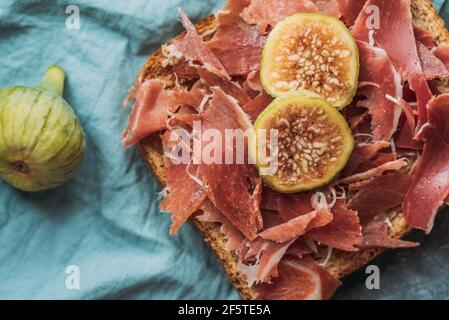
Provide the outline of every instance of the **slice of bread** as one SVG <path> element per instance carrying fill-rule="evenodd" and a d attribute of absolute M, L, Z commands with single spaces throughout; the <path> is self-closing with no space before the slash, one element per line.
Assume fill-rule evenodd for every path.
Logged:
<path fill-rule="evenodd" d="M 237 269 L 237 256 L 225 249 L 226 240 L 220 232 L 218 224 L 210 223 L 205 223 L 192 219 L 194 223 L 202 234 L 205 240 L 215 252 L 223 263 L 230 280 L 244 299 L 254 299 L 254 292 L 242 278 Z M 414 24 L 424 30 L 432 32 L 438 44 L 449 42 L 449 33 L 446 29 L 443 21 L 439 16 L 430 0 L 411 0 Z M 326 265 L 326 269 L 337 278 L 341 278 L 353 272 L 367 263 L 381 253 L 383 249 L 371 249 L 353 253 L 335 251 L 330 260 Z M 161 184 L 164 184 L 166 172 L 162 155 L 162 147 L 159 134 L 155 134 L 139 142 L 139 150 Z M 163 68 L 161 63 L 163 59 L 162 52 L 158 50 L 148 58 L 138 77 L 137 84 L 147 79 L 158 78 L 173 81 L 174 77 L 170 69 Z M 390 235 L 395 238 L 403 237 L 409 230 L 399 209 L 389 213 L 392 224 Z M 210 15 L 195 26 L 200 34 L 213 30 L 216 22 L 214 16 Z M 317 255 L 316 260 L 324 260 L 325 252 L 321 255 Z M 180 34 L 178 38 L 184 35 Z"/>

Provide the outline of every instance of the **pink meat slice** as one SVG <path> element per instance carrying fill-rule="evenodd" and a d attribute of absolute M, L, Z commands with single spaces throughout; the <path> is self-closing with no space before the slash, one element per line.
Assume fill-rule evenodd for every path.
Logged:
<path fill-rule="evenodd" d="M 384 49 L 372 47 L 367 43 L 362 41 L 357 41 L 359 49 L 361 62 L 360 77 L 360 82 L 366 82 L 378 84 L 375 86 L 366 86 L 359 89 L 358 93 L 366 97 L 365 105 L 372 118 L 371 126 L 374 140 L 382 140 L 389 141 L 397 128 L 401 112 L 401 108 L 386 97 L 387 94 L 395 98 L 400 98 L 402 95 L 402 87 L 400 78 Z"/>
<path fill-rule="evenodd" d="M 260 211 L 260 207 L 262 187 L 262 181 L 253 165 L 245 164 L 236 164 L 234 160 L 234 164 L 218 164 L 214 163 L 210 164 L 202 163 L 200 166 L 200 171 L 206 193 L 214 205 L 249 239 L 254 240 L 263 223 Z M 234 99 L 226 94 L 220 89 L 216 88 L 211 100 L 209 108 L 205 112 L 200 115 L 203 130 L 213 129 L 221 132 L 223 137 L 226 129 L 248 129 L 250 125 L 249 120 Z M 224 137 L 221 144 L 225 145 Z M 221 160 L 225 159 L 222 153 Z"/>
<path fill-rule="evenodd" d="M 432 80 L 436 78 L 443 79 L 449 77 L 449 72 L 448 70 L 441 60 L 438 59 L 425 45 L 420 42 L 417 43 L 419 57 L 426 80 Z"/>
<path fill-rule="evenodd" d="M 179 8 L 179 13 L 186 31 L 185 36 L 181 39 L 174 42 L 173 44 L 178 51 L 189 61 L 199 63 L 216 75 L 221 76 L 225 78 L 230 79 L 229 75 L 225 68 L 217 57 L 206 44 L 197 32 L 195 27 L 184 12 Z"/>
<path fill-rule="evenodd" d="M 383 175 L 368 181 L 364 183 L 363 187 L 353 196 L 351 198 L 348 204 L 349 207 L 359 212 L 360 222 L 365 226 L 372 221 L 377 215 L 385 213 L 392 209 L 399 207 L 403 202 L 406 194 L 411 184 L 413 178 L 409 175 L 397 173 L 392 173 L 394 174 Z"/>
<path fill-rule="evenodd" d="M 217 19 L 218 23 L 216 31 L 212 39 L 207 42 L 208 48 L 212 50 L 219 59 L 230 75 L 245 76 L 259 68 L 261 52 L 266 39 L 259 31 L 257 26 L 248 24 L 240 17 L 240 14 L 245 7 L 249 5 L 249 1 L 239 0 L 230 0 L 226 8 L 217 14 Z"/>
<path fill-rule="evenodd" d="M 319 300 L 330 299 L 333 294 L 341 283 L 327 272 L 324 268 L 321 267 L 311 258 L 307 256 L 301 259 L 286 258 L 280 262 L 278 267 L 279 277 L 273 280 L 273 284 L 263 284 L 256 287 L 257 299 L 268 300 Z"/>
<path fill-rule="evenodd" d="M 245 239 L 244 235 L 208 200 L 207 200 L 201 205 L 202 214 L 196 217 L 199 221 L 204 222 L 210 222 L 217 223 L 221 224 L 220 231 L 225 238 L 226 238 L 226 242 L 225 246 L 226 250 L 233 252 L 237 252 L 240 250 Z"/>
<path fill-rule="evenodd" d="M 425 122 L 427 114 L 426 109 L 426 105 L 432 95 L 424 75 L 419 58 L 412 21 L 411 5 L 410 0 L 368 0 L 357 19 L 352 32 L 356 39 L 366 42 L 374 39 L 374 45 L 385 50 L 396 69 L 400 74 L 403 81 L 408 81 L 412 90 L 416 93 L 418 104 L 420 126 Z M 371 19 L 370 12 L 366 10 L 369 6 L 376 6 L 379 10 L 380 24 L 379 29 L 375 29 L 371 38 L 370 31 L 367 26 L 371 25 L 367 19 Z"/>
<path fill-rule="evenodd" d="M 447 124 L 449 120 L 449 95 L 444 94 L 430 100 L 428 107 L 428 122 L 422 129 L 420 135 L 425 142 L 423 152 L 419 158 L 413 173 L 414 177 L 412 184 L 406 196 L 403 207 L 406 220 L 409 226 L 424 230 L 428 233 L 432 230 L 435 216 L 438 210 L 443 204 L 449 193 L 449 128 Z"/>
<path fill-rule="evenodd" d="M 349 209 L 344 202 L 339 200 L 331 210 L 333 215 L 333 220 L 325 226 L 311 230 L 307 234 L 308 237 L 324 245 L 345 251 L 354 252 L 360 250 L 356 247 L 362 242 L 362 228 L 359 221 L 359 217 L 357 212 Z"/>
<path fill-rule="evenodd" d="M 176 234 L 184 223 L 199 209 L 206 199 L 206 195 L 201 186 L 191 179 L 187 172 L 187 165 L 183 164 L 174 165 L 170 159 L 166 158 L 165 163 L 167 170 L 166 182 L 169 192 L 160 205 L 161 210 L 171 213 L 172 221 L 172 225 L 170 229 L 170 234 Z M 198 166 L 192 166 L 189 169 L 193 174 L 198 173 Z"/>
<path fill-rule="evenodd" d="M 360 246 L 361 249 L 380 248 L 392 249 L 403 248 L 410 248 L 419 246 L 419 243 L 407 241 L 391 238 L 388 233 L 388 224 L 384 221 L 378 220 L 370 223 L 364 230 L 363 234 L 364 234 L 362 243 Z"/>
<path fill-rule="evenodd" d="M 297 238 L 307 233 L 308 231 L 325 226 L 332 222 L 333 218 L 332 213 L 328 210 L 320 209 L 308 213 L 304 215 L 301 215 L 284 223 L 270 228 L 265 230 L 258 235 L 265 240 L 269 240 L 280 243 L 285 243 Z"/>
<path fill-rule="evenodd" d="M 267 34 L 269 30 L 269 27 L 273 27 L 278 22 L 295 13 L 313 13 L 318 12 L 318 9 L 314 2 L 310 0 L 252 0 L 250 5 L 244 9 L 241 15 L 245 22 L 251 25 L 258 25 L 260 33 Z"/>

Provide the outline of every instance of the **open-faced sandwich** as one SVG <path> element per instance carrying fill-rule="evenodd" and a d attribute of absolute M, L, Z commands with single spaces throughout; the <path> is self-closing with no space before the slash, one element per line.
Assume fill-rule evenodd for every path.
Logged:
<path fill-rule="evenodd" d="M 181 9 L 180 14 L 186 31 L 151 56 L 139 76 L 127 102 L 135 100 L 123 139 L 127 147 L 137 144 L 157 177 L 164 186 L 161 210 L 172 214 L 172 235 L 190 218 L 223 262 L 230 279 L 245 299 L 329 299 L 340 284 L 340 279 L 366 263 L 387 248 L 415 247 L 419 244 L 400 239 L 411 229 L 432 230 L 435 214 L 444 204 L 449 192 L 449 96 L 445 94 L 445 80 L 449 77 L 449 35 L 429 0 L 229 0 L 226 8 L 207 18 L 195 26 Z"/>

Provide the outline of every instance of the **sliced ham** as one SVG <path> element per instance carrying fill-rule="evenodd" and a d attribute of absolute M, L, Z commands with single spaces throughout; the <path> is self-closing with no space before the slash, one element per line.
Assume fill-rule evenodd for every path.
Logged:
<path fill-rule="evenodd" d="M 386 94 L 399 99 L 402 97 L 402 88 L 400 78 L 384 49 L 371 47 L 367 42 L 357 41 L 359 49 L 361 62 L 360 78 L 359 81 L 363 82 L 376 83 L 378 86 L 366 86 L 359 89 L 359 94 L 363 95 L 367 98 L 364 104 L 368 110 L 372 118 L 372 131 L 374 140 L 382 140 L 389 141 L 397 128 L 401 112 L 401 108 L 391 101 L 387 99 Z"/>
<path fill-rule="evenodd" d="M 241 15 L 245 22 L 251 25 L 258 25 L 260 33 L 267 34 L 271 27 L 275 26 L 276 23 L 293 14 L 302 12 L 305 13 L 313 13 L 318 12 L 318 9 L 312 0 L 252 0 L 250 5 L 244 9 Z"/>
<path fill-rule="evenodd" d="M 353 26 L 355 21 L 360 13 L 366 1 L 367 0 L 337 0 L 341 17 L 347 26 L 351 27 Z"/>
<path fill-rule="evenodd" d="M 340 1 L 338 0 L 313 0 L 313 1 L 318 9 L 319 12 L 322 13 L 339 18 L 341 17 L 342 13 L 340 7 Z"/>
<path fill-rule="evenodd" d="M 249 239 L 254 240 L 258 232 L 262 226 L 262 219 L 259 206 L 261 201 L 262 181 L 257 171 L 254 166 L 246 164 L 206 164 L 202 163 L 200 167 L 201 176 L 203 180 L 206 192 L 209 198 L 216 207 Z M 202 130 L 213 129 L 221 131 L 223 138 L 225 129 L 247 129 L 250 125 L 249 120 L 234 99 L 225 94 L 221 89 L 217 88 L 212 98 L 208 109 L 200 115 L 202 126 Z M 225 145 L 224 140 L 221 145 Z"/>
<path fill-rule="evenodd" d="M 195 27 L 191 21 L 188 18 L 184 11 L 178 9 L 186 32 L 185 36 L 181 39 L 176 41 L 172 44 L 180 54 L 190 62 L 199 63 L 213 73 L 224 78 L 231 79 L 225 68 L 217 57 L 206 44 L 197 32 Z"/>
<path fill-rule="evenodd" d="M 447 68 L 449 68 L 449 44 L 444 44 L 439 46 L 433 50 L 433 54 L 440 60 L 444 63 Z"/>
<path fill-rule="evenodd" d="M 416 26 L 414 26 L 414 34 L 417 41 L 423 44 L 426 48 L 431 49 L 435 47 L 435 40 L 433 34 L 423 29 Z"/>
<path fill-rule="evenodd" d="M 426 80 L 432 80 L 436 78 L 443 79 L 449 77 L 449 72 L 448 70 L 441 60 L 438 59 L 425 45 L 420 42 L 417 43 L 418 48 L 418 52 L 423 71 Z"/>
<path fill-rule="evenodd" d="M 445 94 L 432 99 L 429 103 L 428 108 L 428 122 L 422 129 L 420 134 L 425 143 L 423 152 L 419 158 L 413 173 L 414 179 L 409 191 L 406 196 L 403 207 L 406 220 L 408 225 L 415 228 L 425 230 L 428 234 L 433 227 L 435 215 L 444 202 L 449 193 L 449 132 L 448 128 L 449 118 L 449 95 Z"/>
<path fill-rule="evenodd" d="M 404 158 L 388 162 L 377 167 L 369 170 L 365 172 L 359 173 L 353 175 L 339 180 L 337 184 L 344 185 L 349 184 L 378 177 L 389 171 L 397 171 L 408 165 L 408 161 Z"/>
<path fill-rule="evenodd" d="M 362 165 L 376 157 L 377 154 L 382 150 L 390 147 L 390 143 L 385 141 L 372 141 L 374 142 L 364 144 L 360 144 L 356 145 L 350 158 L 343 172 L 343 176 L 347 176 L 353 174 L 357 169 L 361 165 Z"/>
<path fill-rule="evenodd" d="M 233 75 L 244 76 L 253 71 L 258 69 L 260 62 L 260 58 L 263 46 L 265 42 L 265 37 L 260 34 L 256 26 L 245 23 L 240 16 L 241 11 L 245 6 L 249 5 L 249 1 L 239 0 L 230 0 L 225 10 L 220 11 L 217 15 L 218 25 L 215 33 L 211 40 L 208 41 L 207 45 L 216 55 L 227 70 L 229 74 Z"/>
<path fill-rule="evenodd" d="M 364 234 L 362 243 L 360 246 L 361 249 L 380 248 L 390 249 L 405 248 L 410 248 L 419 246 L 419 243 L 406 241 L 398 239 L 391 238 L 388 233 L 388 224 L 384 221 L 379 220 L 371 222 L 364 230 Z"/>
<path fill-rule="evenodd" d="M 171 162 L 167 157 L 164 162 L 167 169 L 166 183 L 168 188 L 169 194 L 165 197 L 160 206 L 161 210 L 172 214 L 172 225 L 170 229 L 170 234 L 176 234 L 180 228 L 200 207 L 206 199 L 206 195 L 201 186 L 191 178 L 187 172 L 187 165 L 183 164 L 176 165 Z M 188 168 L 194 172 L 198 172 L 198 167 L 192 166 L 194 168 Z"/>
<path fill-rule="evenodd" d="M 237 252 L 240 250 L 245 239 L 244 235 L 216 208 L 213 205 L 208 199 L 201 205 L 202 214 L 195 218 L 202 222 L 206 222 L 217 223 L 221 224 L 220 231 L 225 238 L 226 238 L 226 242 L 225 246 L 226 250 L 233 252 Z"/>
<path fill-rule="evenodd" d="M 189 106 L 195 109 L 203 98 L 203 94 L 199 89 L 187 91 L 179 89 L 170 90 L 164 89 L 165 85 L 161 80 L 147 80 L 140 85 L 135 97 L 136 101 L 132 108 L 131 113 L 129 117 L 127 129 L 122 134 L 122 138 L 125 146 L 130 147 L 142 139 L 156 132 L 166 129 L 169 118 L 169 114 L 174 112 L 181 106 Z"/>
<path fill-rule="evenodd" d="M 281 261 L 278 267 L 279 277 L 275 278 L 272 284 L 263 284 L 256 287 L 257 299 L 268 300 L 318 300 L 329 299 L 333 294 L 340 284 L 340 282 L 329 274 L 326 270 L 321 267 L 311 258 L 306 256 L 300 260 L 293 258 L 287 258 Z"/>
<path fill-rule="evenodd" d="M 244 105 L 243 106 L 242 108 L 246 114 L 250 117 L 250 119 L 254 122 L 257 118 L 266 108 L 273 100 L 273 98 L 263 91 L 255 98 L 250 101 Z"/>
<path fill-rule="evenodd" d="M 254 241 L 247 241 L 243 243 L 239 258 L 238 266 L 238 270 L 243 274 L 247 281 L 249 286 L 260 283 L 269 283 L 274 278 L 279 277 L 278 269 L 278 265 L 281 260 L 290 246 L 294 242 L 293 240 L 287 243 L 279 243 L 259 238 Z"/>
<path fill-rule="evenodd" d="M 307 233 L 307 237 L 332 248 L 353 252 L 358 251 L 357 246 L 362 242 L 362 230 L 357 212 L 349 209 L 348 209 L 344 201 L 337 201 L 332 209 L 333 219 L 330 223 L 323 227 L 311 230 Z"/>
<path fill-rule="evenodd" d="M 228 95 L 229 95 L 236 99 L 240 105 L 244 105 L 250 102 L 251 100 L 250 96 L 246 93 L 238 83 L 215 74 L 211 72 L 206 68 L 200 66 L 196 68 L 198 73 L 200 77 L 200 82 L 204 84 L 207 88 L 211 89 L 215 87 L 219 87 L 222 90 Z"/>
<path fill-rule="evenodd" d="M 311 204 L 311 193 L 300 193 L 298 194 L 291 194 L 293 195 L 286 194 L 280 195 L 278 205 L 278 211 L 280 215 L 284 220 L 284 221 L 288 221 L 311 212 L 315 210 L 314 209 Z"/>
<path fill-rule="evenodd" d="M 403 202 L 405 195 L 411 184 L 413 178 L 408 175 L 397 173 L 392 173 L 394 174 L 383 175 L 364 182 L 360 187 L 360 190 L 353 196 L 351 198 L 348 204 L 349 207 L 359 212 L 360 222 L 365 226 L 374 219 L 377 215 L 385 213 L 392 209 L 399 207 Z"/>
<path fill-rule="evenodd" d="M 368 0 L 357 19 L 352 32 L 356 39 L 367 42 L 373 41 L 375 46 L 384 49 L 391 60 L 394 66 L 401 76 L 403 81 L 408 81 L 412 90 L 416 93 L 418 104 L 420 126 L 426 121 L 426 104 L 432 95 L 423 73 L 418 54 L 412 21 L 411 5 L 410 0 Z M 370 30 L 366 27 L 372 24 L 366 19 L 372 19 L 370 12 L 365 9 L 369 6 L 375 6 L 379 9 L 380 27 L 378 30 Z"/>
<path fill-rule="evenodd" d="M 319 228 L 329 224 L 333 219 L 332 213 L 328 210 L 323 209 L 319 209 L 308 213 L 304 215 L 301 215 L 284 223 L 270 228 L 265 230 L 258 235 L 265 240 L 269 240 L 280 243 L 285 243 L 297 238 L 303 235 L 309 231 L 315 228 Z"/>

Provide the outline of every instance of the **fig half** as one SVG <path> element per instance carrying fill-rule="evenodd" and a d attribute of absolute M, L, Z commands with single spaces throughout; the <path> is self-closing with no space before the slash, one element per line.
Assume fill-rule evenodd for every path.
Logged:
<path fill-rule="evenodd" d="M 359 52 L 355 41 L 347 26 L 337 18 L 321 14 L 299 13 L 286 18 L 275 26 L 269 35 L 263 50 L 261 64 L 261 81 L 264 88 L 271 96 L 276 97 L 291 92 L 306 90 L 316 93 L 335 107 L 342 108 L 346 106 L 353 100 L 357 89 L 359 73 Z"/>
<path fill-rule="evenodd" d="M 262 151 L 266 158 L 277 159 L 276 170 L 267 175 L 260 173 L 266 184 L 275 190 L 284 193 L 294 193 L 316 189 L 330 182 L 346 165 L 354 147 L 354 140 L 350 129 L 346 121 L 339 111 L 324 100 L 312 93 L 303 92 L 287 94 L 274 100 L 256 120 L 250 141 L 252 153 L 259 171 L 268 167 L 268 162 L 260 161 Z M 278 142 L 274 147 L 271 142 L 272 128 L 277 132 Z"/>

